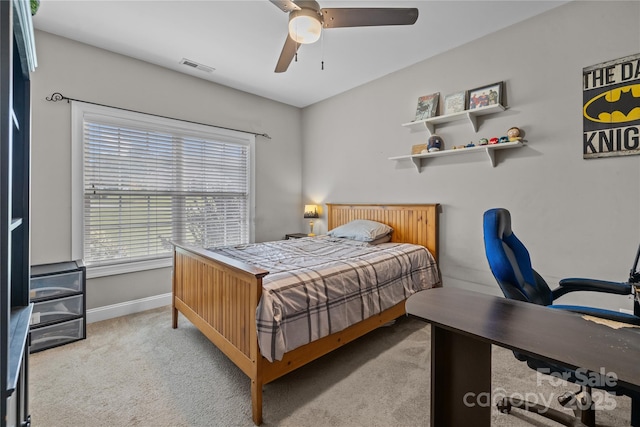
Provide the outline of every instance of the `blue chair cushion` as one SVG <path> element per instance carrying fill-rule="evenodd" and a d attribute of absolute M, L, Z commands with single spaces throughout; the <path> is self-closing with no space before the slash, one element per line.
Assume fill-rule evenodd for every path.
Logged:
<path fill-rule="evenodd" d="M 530 257 L 526 248 L 512 231 L 510 213 L 504 209 L 492 209 L 485 212 L 484 217 L 484 236 L 486 256 L 492 272 L 506 297 L 523 301 L 544 305 L 550 304 L 553 299 L 551 291 L 542 278 L 537 275 L 532 267 Z"/>

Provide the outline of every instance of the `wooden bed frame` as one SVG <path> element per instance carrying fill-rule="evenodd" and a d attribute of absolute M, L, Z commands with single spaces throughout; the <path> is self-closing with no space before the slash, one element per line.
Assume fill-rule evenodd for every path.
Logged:
<path fill-rule="evenodd" d="M 172 317 L 173 329 L 178 327 L 178 311 L 189 320 L 241 369 L 251 379 L 252 411 L 253 422 L 257 425 L 262 424 L 262 390 L 264 385 L 360 337 L 384 324 L 405 314 L 405 302 L 400 303 L 375 316 L 358 323 L 344 330 L 310 343 L 284 354 L 283 360 L 270 362 L 261 355 L 258 345 L 256 326 L 256 309 L 261 297 L 263 277 L 267 275 L 268 271 L 201 249 L 193 248 L 174 243 Z M 327 204 L 328 230 L 356 219 L 370 219 L 393 226 L 392 241 L 418 244 L 427 247 L 437 261 L 438 251 L 438 204 L 417 205 L 413 204 L 403 205 Z"/>

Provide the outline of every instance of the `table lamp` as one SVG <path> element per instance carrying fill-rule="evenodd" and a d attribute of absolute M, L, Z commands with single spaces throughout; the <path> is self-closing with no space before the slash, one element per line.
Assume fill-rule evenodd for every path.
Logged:
<path fill-rule="evenodd" d="M 318 206 L 316 205 L 305 205 L 304 210 L 304 218 L 319 218 L 318 210 Z M 313 232 L 313 228 L 314 224 L 312 219 L 309 223 L 310 227 L 310 231 L 309 236 L 316 236 Z"/>

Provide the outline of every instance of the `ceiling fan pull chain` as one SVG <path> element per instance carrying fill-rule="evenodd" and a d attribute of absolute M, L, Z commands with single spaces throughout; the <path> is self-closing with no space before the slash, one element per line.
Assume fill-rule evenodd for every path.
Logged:
<path fill-rule="evenodd" d="M 324 32 L 322 32 L 321 35 L 321 69 L 323 72 L 324 68 Z"/>

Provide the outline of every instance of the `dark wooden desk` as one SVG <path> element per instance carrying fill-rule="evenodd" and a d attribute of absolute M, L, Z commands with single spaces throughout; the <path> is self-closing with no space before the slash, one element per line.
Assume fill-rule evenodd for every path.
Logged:
<path fill-rule="evenodd" d="M 470 392 L 477 395 L 491 392 L 491 345 L 493 344 L 572 368 L 581 368 L 596 372 L 602 368 L 617 375 L 619 384 L 640 391 L 640 329 L 634 328 L 615 329 L 583 319 L 581 315 L 536 305 L 454 288 L 437 288 L 416 293 L 406 301 L 406 311 L 408 315 L 431 323 L 431 426 L 489 426 L 491 421 L 491 406 L 465 405 L 465 395 Z"/>

